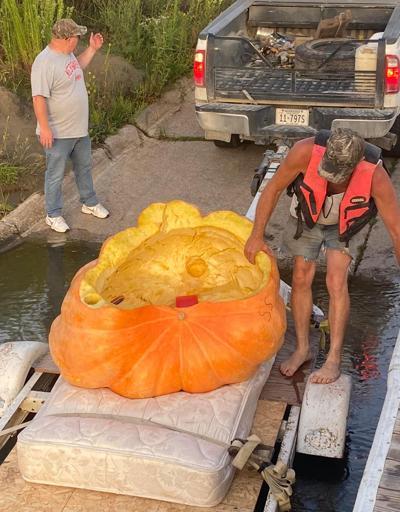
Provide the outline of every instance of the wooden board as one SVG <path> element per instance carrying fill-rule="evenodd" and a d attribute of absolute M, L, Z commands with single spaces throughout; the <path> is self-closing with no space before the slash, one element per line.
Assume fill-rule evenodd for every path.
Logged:
<path fill-rule="evenodd" d="M 396 461 L 400 461 L 400 434 L 395 432 L 392 436 L 391 442 L 388 454 L 387 453 L 387 458 Z M 399 474 L 399 482 L 400 480 L 400 472 Z M 399 492 L 400 490 L 400 483 L 399 485 Z"/>
<path fill-rule="evenodd" d="M 392 459 L 387 459 L 385 463 L 384 469 L 381 480 L 380 479 L 380 484 L 379 488 L 395 491 L 399 492 L 399 496 L 400 494 L 400 461 L 390 460 Z"/>
<path fill-rule="evenodd" d="M 398 411 L 397 417 L 394 428 L 394 433 L 399 434 L 400 434 L 400 411 Z"/>
<path fill-rule="evenodd" d="M 288 358 L 294 350 L 296 342 L 295 332 L 292 317 L 288 313 L 288 327 L 285 336 L 285 342 L 277 356 L 268 379 L 261 394 L 260 399 L 283 401 L 291 405 L 297 405 L 301 404 L 303 397 L 307 378 L 313 369 L 315 359 L 319 345 L 320 333 L 314 328 L 310 326 L 310 342 L 314 357 L 312 360 L 306 363 L 297 371 L 293 377 L 289 378 L 282 375 L 279 369 L 281 362 Z"/>
<path fill-rule="evenodd" d="M 377 498 L 375 503 L 374 512 L 396 512 L 400 510 L 400 491 L 393 491 L 386 489 L 379 489 L 378 491 Z"/>
<path fill-rule="evenodd" d="M 396 512 L 400 510 L 400 410 L 397 416 L 391 441 L 384 468 L 380 482 L 373 511 L 376 512 Z"/>
<path fill-rule="evenodd" d="M 181 505 L 153 500 L 115 494 L 45 485 L 28 483 L 22 479 L 17 466 L 16 450 L 15 447 L 0 467 L 0 512 L 99 512 L 114 512 L 118 510 L 126 510 L 138 512 L 200 512 L 203 508 Z M 221 504 L 215 507 L 207 508 L 212 512 L 252 512 L 257 499 L 262 482 L 260 475 L 254 471 L 247 469 L 236 475 L 230 490 L 226 497 Z M 258 434 L 265 444 L 274 446 L 286 407 L 286 403 L 266 400 L 259 400 L 252 432 Z"/>

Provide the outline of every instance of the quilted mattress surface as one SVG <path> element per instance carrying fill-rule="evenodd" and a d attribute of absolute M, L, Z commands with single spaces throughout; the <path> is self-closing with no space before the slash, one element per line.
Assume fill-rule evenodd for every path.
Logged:
<path fill-rule="evenodd" d="M 234 472 L 226 448 L 234 437 L 246 437 L 250 431 L 259 395 L 270 372 L 273 360 L 264 363 L 250 380 L 242 383 L 223 387 L 208 393 L 192 394 L 181 392 L 149 399 L 126 399 L 106 389 L 89 390 L 71 386 L 60 377 L 47 401 L 30 425 L 18 437 L 17 449 L 19 467 L 23 477 L 28 481 L 139 496 L 205 507 L 218 504 L 228 491 Z"/>

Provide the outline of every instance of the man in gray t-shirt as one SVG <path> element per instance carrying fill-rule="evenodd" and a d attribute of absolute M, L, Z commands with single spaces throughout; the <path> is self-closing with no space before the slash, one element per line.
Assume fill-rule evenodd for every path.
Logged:
<path fill-rule="evenodd" d="M 91 34 L 88 48 L 77 57 L 73 53 L 81 36 L 87 32 L 86 27 L 77 25 L 72 19 L 61 19 L 53 25 L 51 42 L 36 58 L 32 66 L 31 79 L 33 103 L 37 122 L 37 134 L 46 154 L 45 195 L 47 215 L 46 222 L 54 231 L 64 232 L 70 229 L 61 214 L 62 210 L 62 184 L 67 160 L 71 159 L 82 206 L 82 212 L 101 218 L 109 217 L 109 213 L 98 201 L 93 186 L 91 171 L 91 145 L 88 133 L 88 97 L 82 71 L 90 62 L 103 43 L 102 34 Z"/>

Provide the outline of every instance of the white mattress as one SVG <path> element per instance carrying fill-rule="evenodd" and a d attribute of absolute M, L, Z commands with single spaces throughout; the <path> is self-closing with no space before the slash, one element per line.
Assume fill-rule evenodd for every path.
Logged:
<path fill-rule="evenodd" d="M 49 399 L 32 422 L 18 437 L 17 447 L 19 467 L 24 479 L 33 482 L 90 489 L 144 497 L 206 507 L 218 504 L 228 491 L 234 473 L 226 447 L 234 437 L 246 437 L 250 431 L 259 395 L 270 372 L 273 359 L 262 365 L 251 379 L 242 383 L 223 387 L 208 393 L 192 394 L 181 392 L 156 398 L 130 400 L 105 389 L 89 390 L 71 386 L 60 377 Z"/>

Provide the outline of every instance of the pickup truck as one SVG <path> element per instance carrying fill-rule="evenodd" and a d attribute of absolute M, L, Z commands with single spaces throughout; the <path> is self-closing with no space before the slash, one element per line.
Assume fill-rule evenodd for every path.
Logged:
<path fill-rule="evenodd" d="M 246 139 L 257 144 L 288 143 L 312 135 L 318 130 L 345 127 L 353 129 L 365 138 L 398 156 L 400 152 L 400 143 L 396 137 L 400 130 L 400 0 L 238 0 L 215 19 L 199 35 L 194 61 L 196 116 L 207 138 L 219 146 L 236 146 Z"/>

